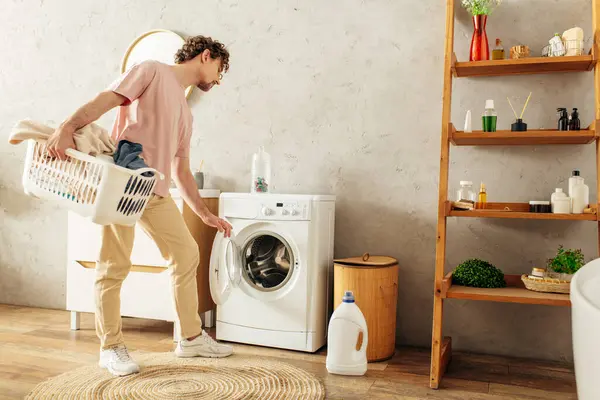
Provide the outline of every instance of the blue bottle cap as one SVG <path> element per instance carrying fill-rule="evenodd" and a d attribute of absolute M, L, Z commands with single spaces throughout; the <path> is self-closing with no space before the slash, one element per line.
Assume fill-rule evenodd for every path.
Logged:
<path fill-rule="evenodd" d="M 355 299 L 352 291 L 345 291 L 342 301 L 345 303 L 354 303 L 355 301 Z"/>

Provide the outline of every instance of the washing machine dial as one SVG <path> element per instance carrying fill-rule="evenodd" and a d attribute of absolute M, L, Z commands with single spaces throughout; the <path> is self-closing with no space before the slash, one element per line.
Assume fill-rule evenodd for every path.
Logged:
<path fill-rule="evenodd" d="M 263 207 L 262 210 L 262 214 L 265 216 L 269 216 L 273 214 L 273 212 L 270 208 L 266 207 Z"/>
<path fill-rule="evenodd" d="M 291 216 L 297 216 L 299 214 L 298 210 L 294 210 L 296 209 L 292 210 L 291 214 L 293 215 Z"/>
<path fill-rule="evenodd" d="M 282 210 L 282 215 L 289 215 L 289 211 L 285 209 Z"/>

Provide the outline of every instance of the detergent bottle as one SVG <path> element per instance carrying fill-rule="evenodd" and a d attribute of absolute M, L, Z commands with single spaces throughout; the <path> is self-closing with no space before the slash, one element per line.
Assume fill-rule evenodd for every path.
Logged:
<path fill-rule="evenodd" d="M 330 320 L 328 330 L 328 339 L 326 363 L 326 367 L 329 373 L 344 375 L 364 375 L 367 369 L 367 358 L 366 353 L 368 342 L 368 337 L 367 324 L 363 314 L 355 303 L 354 294 L 350 291 L 346 291 L 343 297 L 342 303 L 336 308 Z"/>

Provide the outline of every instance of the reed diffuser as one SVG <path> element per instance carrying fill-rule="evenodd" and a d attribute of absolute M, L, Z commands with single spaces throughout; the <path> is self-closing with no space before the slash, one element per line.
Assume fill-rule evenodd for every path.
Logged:
<path fill-rule="evenodd" d="M 507 100 L 514 114 L 516 121 L 516 122 L 511 125 L 511 131 L 517 131 L 522 132 L 527 131 L 527 124 L 523 122 L 523 116 L 532 95 L 531 91 L 524 106 L 521 114 L 519 118 L 519 115 L 518 117 L 511 103 L 509 98 L 507 96 Z"/>

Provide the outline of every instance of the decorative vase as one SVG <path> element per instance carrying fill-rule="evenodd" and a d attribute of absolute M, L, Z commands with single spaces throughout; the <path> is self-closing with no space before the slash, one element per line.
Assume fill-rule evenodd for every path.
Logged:
<path fill-rule="evenodd" d="M 490 56 L 488 40 L 486 31 L 487 15 L 476 15 L 472 17 L 474 29 L 470 50 L 470 61 L 476 61 L 489 60 Z"/>

